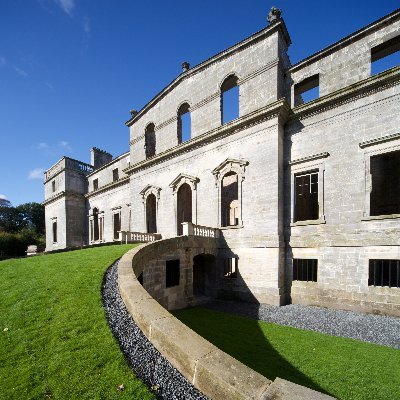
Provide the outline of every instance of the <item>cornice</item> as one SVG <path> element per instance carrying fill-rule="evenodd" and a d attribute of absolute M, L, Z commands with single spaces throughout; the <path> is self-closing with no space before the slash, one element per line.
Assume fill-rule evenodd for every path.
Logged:
<path fill-rule="evenodd" d="M 129 175 L 150 167 L 166 160 L 191 151 L 204 145 L 223 138 L 235 133 L 264 122 L 277 116 L 281 116 L 286 120 L 290 113 L 290 107 L 285 99 L 281 99 L 269 105 L 232 121 L 196 137 L 154 156 L 150 159 L 144 160 L 128 167 L 122 171 Z"/>
<path fill-rule="evenodd" d="M 372 76 L 354 84 L 338 90 L 314 100 L 296 107 L 292 109 L 293 113 L 290 119 L 302 119 L 328 110 L 350 102 L 354 102 L 356 99 L 365 97 L 372 94 L 386 89 L 399 83 L 400 81 L 400 67 L 395 67 L 380 74 Z"/>
<path fill-rule="evenodd" d="M 69 197 L 84 198 L 84 195 L 82 194 L 70 191 L 62 191 L 58 193 L 42 202 L 42 205 L 45 206 L 54 202 L 64 197 Z"/>
<path fill-rule="evenodd" d="M 359 147 L 362 148 L 368 147 L 374 145 L 387 142 L 394 140 L 400 139 L 400 132 L 399 132 L 397 133 L 396 133 L 377 138 L 376 138 L 359 143 Z"/>
<path fill-rule="evenodd" d="M 321 153 L 320 153 L 297 159 L 293 160 L 288 162 L 288 165 L 293 165 L 314 160 L 328 157 L 330 155 L 329 152 L 323 152 Z"/>
<path fill-rule="evenodd" d="M 129 183 L 129 176 L 125 176 L 127 177 L 120 178 L 118 181 L 110 183 L 100 187 L 96 190 L 90 192 L 86 194 L 85 195 L 86 198 L 90 198 L 104 192 L 115 188 L 116 187 Z"/>

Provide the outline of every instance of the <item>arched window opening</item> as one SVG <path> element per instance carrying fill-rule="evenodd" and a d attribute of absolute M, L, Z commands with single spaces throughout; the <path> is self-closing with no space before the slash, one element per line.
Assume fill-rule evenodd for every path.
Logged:
<path fill-rule="evenodd" d="M 222 177 L 221 188 L 221 226 L 234 226 L 239 225 L 239 211 L 238 188 L 238 175 L 234 172 L 229 172 Z"/>
<path fill-rule="evenodd" d="M 192 191 L 190 185 L 184 182 L 179 188 L 177 194 L 177 231 L 178 235 L 182 235 L 183 231 L 182 222 L 192 222 Z"/>
<path fill-rule="evenodd" d="M 98 210 L 99 209 L 95 208 L 93 210 L 93 240 L 95 241 L 99 240 L 99 219 Z"/>
<path fill-rule="evenodd" d="M 156 203 L 157 203 L 155 195 L 151 193 L 147 196 L 146 201 L 146 221 L 147 233 L 156 233 L 157 231 L 156 209 L 157 207 Z"/>
<path fill-rule="evenodd" d="M 155 127 L 153 123 L 151 123 L 146 127 L 145 134 L 145 148 L 146 158 L 148 158 L 154 156 L 156 151 L 156 144 Z"/>
<path fill-rule="evenodd" d="M 238 78 L 234 75 L 227 77 L 221 86 L 221 121 L 223 125 L 239 117 L 239 93 Z"/>
<path fill-rule="evenodd" d="M 180 106 L 178 113 L 177 128 L 178 144 L 180 144 L 191 139 L 191 122 L 190 107 L 188 103 L 185 103 Z"/>

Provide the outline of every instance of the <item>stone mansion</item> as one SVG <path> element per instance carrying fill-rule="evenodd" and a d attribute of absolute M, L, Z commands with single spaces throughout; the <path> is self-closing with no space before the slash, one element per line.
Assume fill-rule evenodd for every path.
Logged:
<path fill-rule="evenodd" d="M 117 157 L 97 148 L 91 148 L 91 164 L 64 157 L 45 172 L 46 251 L 110 242 L 153 241 L 191 236 L 192 247 L 196 247 L 196 237 L 206 236 L 219 241 L 199 271 L 195 267 L 196 261 L 183 251 L 170 249 L 164 259 L 158 261 L 157 277 L 152 277 L 169 308 L 192 303 L 174 301 L 172 296 L 221 296 L 276 305 L 293 303 L 352 309 L 400 316 L 400 68 L 395 57 L 400 51 L 400 9 L 391 13 L 292 66 L 287 53 L 291 40 L 279 9 L 272 8 L 264 29 L 193 67 L 185 62 L 179 75 L 139 111 L 133 110 L 127 124 L 130 134 L 129 151 Z"/>

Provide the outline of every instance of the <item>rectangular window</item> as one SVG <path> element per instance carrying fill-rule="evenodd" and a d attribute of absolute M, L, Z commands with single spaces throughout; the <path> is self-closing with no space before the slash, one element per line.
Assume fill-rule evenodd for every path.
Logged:
<path fill-rule="evenodd" d="M 54 179 L 52 182 L 52 192 L 54 193 L 56 190 L 56 183 Z"/>
<path fill-rule="evenodd" d="M 225 258 L 222 260 L 223 264 L 223 276 L 226 278 L 235 278 L 237 277 L 238 267 L 238 259 L 236 258 Z"/>
<path fill-rule="evenodd" d="M 180 261 L 179 259 L 177 260 L 170 260 L 166 261 L 166 288 L 170 287 L 177 286 L 179 285 L 180 277 Z"/>
<path fill-rule="evenodd" d="M 52 225 L 53 235 L 53 243 L 57 243 L 57 221 L 54 221 Z"/>
<path fill-rule="evenodd" d="M 310 220 L 317 220 L 319 217 L 318 188 L 318 171 L 311 171 L 295 175 L 295 199 L 294 222 Z"/>
<path fill-rule="evenodd" d="M 369 277 L 368 284 L 369 286 L 392 287 L 400 288 L 400 260 L 374 259 L 369 259 Z"/>
<path fill-rule="evenodd" d="M 399 35 L 371 49 L 371 71 L 372 75 L 377 74 L 394 67 L 400 65 L 400 35 Z"/>
<path fill-rule="evenodd" d="M 121 215 L 120 213 L 116 213 L 112 216 L 114 216 L 113 226 L 114 230 L 114 239 L 118 239 L 119 237 L 119 232 L 121 229 Z"/>
<path fill-rule="evenodd" d="M 295 85 L 294 90 L 294 106 L 298 106 L 305 103 L 309 102 L 319 97 L 319 75 L 317 74 L 303 80 Z"/>
<path fill-rule="evenodd" d="M 317 282 L 317 269 L 318 259 L 293 259 L 293 281 L 310 281 Z"/>
<path fill-rule="evenodd" d="M 372 216 L 396 214 L 400 214 L 400 151 L 396 151 L 373 156 L 370 158 L 370 171 L 372 182 L 372 189 L 370 195 L 370 215 Z"/>
<path fill-rule="evenodd" d="M 119 180 L 119 175 L 118 168 L 114 169 L 113 170 L 113 182 L 115 182 Z"/>
<path fill-rule="evenodd" d="M 94 191 L 98 189 L 98 180 L 97 178 L 93 180 L 93 189 Z"/>

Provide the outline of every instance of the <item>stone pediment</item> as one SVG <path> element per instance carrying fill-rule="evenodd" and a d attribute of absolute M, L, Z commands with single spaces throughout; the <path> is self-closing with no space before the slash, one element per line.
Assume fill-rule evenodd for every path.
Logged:
<path fill-rule="evenodd" d="M 245 167 L 250 163 L 247 161 L 242 159 L 238 159 L 228 158 L 225 160 L 216 167 L 212 172 L 212 173 L 216 178 L 217 180 L 222 176 L 229 172 L 234 172 L 241 176 L 242 179 L 244 179 Z"/>
<path fill-rule="evenodd" d="M 151 193 L 155 195 L 157 199 L 159 199 L 161 188 L 158 187 L 153 185 L 148 184 L 141 190 L 139 194 L 141 195 L 143 199 L 145 198 Z"/>
<path fill-rule="evenodd" d="M 192 190 L 196 190 L 197 183 L 200 181 L 199 178 L 186 174 L 181 173 L 169 184 L 169 188 L 170 186 L 175 192 L 182 184 L 187 183 L 191 186 Z"/>

